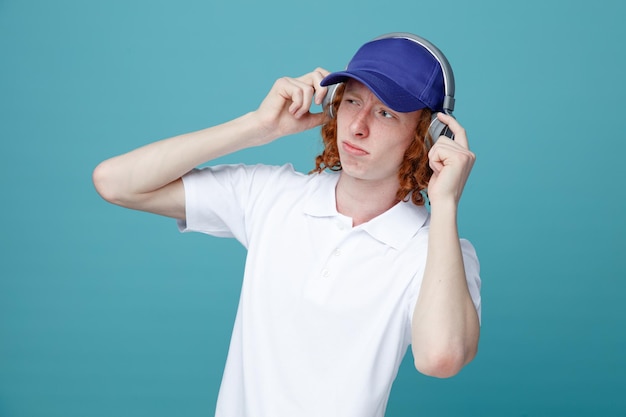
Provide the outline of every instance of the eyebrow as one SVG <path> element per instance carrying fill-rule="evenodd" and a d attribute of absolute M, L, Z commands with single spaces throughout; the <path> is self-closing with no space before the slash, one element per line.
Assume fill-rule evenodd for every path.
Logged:
<path fill-rule="evenodd" d="M 363 95 L 359 93 L 359 89 L 355 88 L 350 88 L 349 85 L 347 85 L 344 91 L 344 95 L 346 94 L 350 94 L 361 97 L 359 96 Z"/>

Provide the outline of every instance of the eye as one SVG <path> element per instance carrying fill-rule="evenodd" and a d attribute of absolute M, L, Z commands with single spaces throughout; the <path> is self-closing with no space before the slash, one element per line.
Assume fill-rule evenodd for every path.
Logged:
<path fill-rule="evenodd" d="M 389 119 L 394 118 L 394 116 L 393 114 L 389 112 L 384 109 L 381 109 L 380 112 L 381 116 L 382 116 Z"/>

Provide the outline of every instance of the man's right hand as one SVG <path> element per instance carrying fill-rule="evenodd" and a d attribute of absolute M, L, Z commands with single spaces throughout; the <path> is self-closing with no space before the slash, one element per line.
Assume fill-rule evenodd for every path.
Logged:
<path fill-rule="evenodd" d="M 313 103 L 320 105 L 327 91 L 327 87 L 320 86 L 320 82 L 329 72 L 321 67 L 298 78 L 283 77 L 277 80 L 259 107 L 254 113 L 258 119 L 261 127 L 260 144 L 267 143 L 278 138 L 310 129 L 322 124 L 324 120 L 324 113 L 311 113 L 310 109 Z"/>

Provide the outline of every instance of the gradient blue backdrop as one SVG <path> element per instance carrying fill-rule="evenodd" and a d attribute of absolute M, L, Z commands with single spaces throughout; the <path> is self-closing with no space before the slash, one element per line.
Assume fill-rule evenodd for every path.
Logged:
<path fill-rule="evenodd" d="M 626 5 L 620 1 L 533 0 L 522 2 L 450 0 L 443 2 L 358 0 L 305 2 L 277 0 L 255 2 L 194 0 L 25 1 L 0 0 L 0 187 L 2 198 L 0 241 L 0 417 L 157 417 L 212 415 L 238 298 L 244 251 L 236 242 L 194 234 L 179 235 L 173 221 L 108 205 L 99 198 L 91 184 L 91 171 L 99 161 L 151 141 L 219 123 L 255 108 L 278 76 L 302 74 L 318 66 L 340 70 L 361 43 L 387 31 L 413 31 L 431 40 L 447 54 L 457 79 L 457 117 L 466 127 L 478 160 L 462 201 L 461 232 L 476 245 L 483 265 L 483 325 L 479 356 L 454 379 L 438 380 L 418 375 L 407 357 L 396 382 L 388 408 L 388 416 L 626 416 L 626 343 L 625 190 L 624 55 Z M 294 163 L 299 170 L 308 171 L 321 144 L 317 130 L 223 159 L 234 162 Z"/>

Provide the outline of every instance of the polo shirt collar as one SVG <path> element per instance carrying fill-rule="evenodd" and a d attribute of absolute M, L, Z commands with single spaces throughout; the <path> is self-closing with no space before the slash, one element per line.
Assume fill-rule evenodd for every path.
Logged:
<path fill-rule="evenodd" d="M 336 199 L 335 190 L 339 177 L 339 173 L 333 172 L 323 172 L 319 174 L 309 174 L 312 175 L 319 175 L 320 180 L 317 183 L 317 187 L 309 194 L 304 206 L 304 213 L 316 217 L 332 217 L 340 215 L 336 208 Z"/>
<path fill-rule="evenodd" d="M 396 249 L 400 249 L 407 245 L 420 228 L 428 221 L 429 214 L 425 207 L 414 205 L 410 200 L 400 202 L 385 212 L 370 221 L 358 226 L 369 233 L 374 238 Z"/>
<path fill-rule="evenodd" d="M 422 226 L 426 224 L 430 215 L 424 206 L 416 206 L 410 200 L 400 202 L 385 212 L 368 222 L 358 226 L 354 229 L 361 229 L 377 240 L 396 249 L 400 249 L 406 245 Z M 338 217 L 343 216 L 336 210 L 336 199 L 335 190 L 339 176 L 338 172 L 317 174 L 323 176 L 318 186 L 308 197 L 304 205 L 304 213 L 315 217 Z"/>

